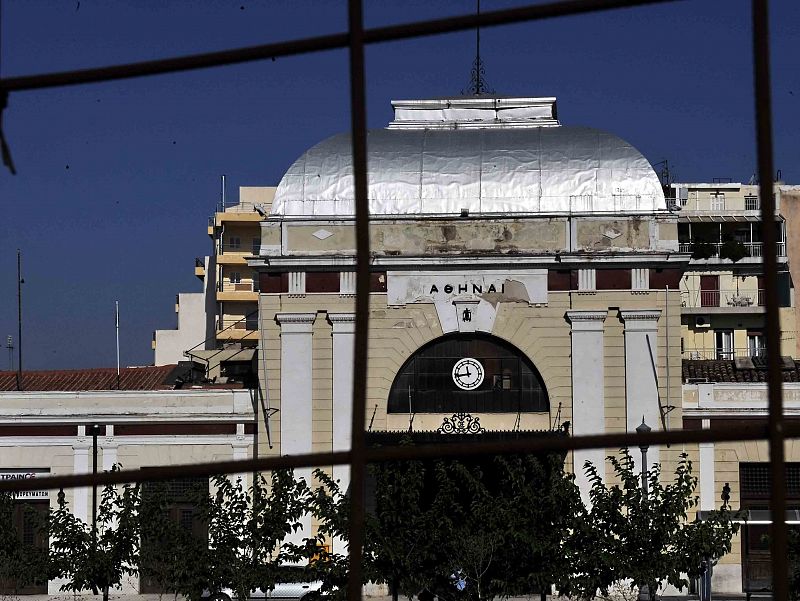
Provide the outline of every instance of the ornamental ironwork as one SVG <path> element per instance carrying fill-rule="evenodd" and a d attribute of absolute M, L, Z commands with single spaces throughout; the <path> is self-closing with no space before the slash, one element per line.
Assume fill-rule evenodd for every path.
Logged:
<path fill-rule="evenodd" d="M 468 413 L 456 413 L 449 417 L 444 418 L 442 425 L 437 429 L 437 433 L 446 434 L 477 434 L 484 433 L 485 429 L 481 425 L 478 417 L 474 417 Z"/>

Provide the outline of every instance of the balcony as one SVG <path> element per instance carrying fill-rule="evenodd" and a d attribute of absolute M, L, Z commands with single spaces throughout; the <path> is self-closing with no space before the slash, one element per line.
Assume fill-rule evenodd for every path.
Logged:
<path fill-rule="evenodd" d="M 762 346 L 754 346 L 747 348 L 718 348 L 688 349 L 683 352 L 683 359 L 698 360 L 733 360 L 740 357 L 753 358 L 766 358 L 766 348 Z"/>
<path fill-rule="evenodd" d="M 195 267 L 194 272 L 197 277 L 202 280 L 205 278 L 205 263 L 204 259 L 197 257 L 195 260 Z"/>
<path fill-rule="evenodd" d="M 725 243 L 713 242 L 679 242 L 679 252 L 684 253 L 694 253 L 698 251 L 698 247 L 702 247 L 702 252 L 708 252 L 708 259 L 721 259 L 720 255 L 724 255 L 723 247 Z M 742 260 L 755 259 L 759 262 L 763 255 L 763 242 L 743 242 L 742 244 L 747 254 Z M 786 257 L 786 246 L 785 242 L 777 242 L 777 255 L 780 257 Z M 693 257 L 693 261 L 698 259 Z"/>
<path fill-rule="evenodd" d="M 258 314 L 254 313 L 245 317 L 227 317 L 219 318 L 216 323 L 217 331 L 216 339 L 223 340 L 258 340 Z"/>
<path fill-rule="evenodd" d="M 238 282 L 232 282 L 225 280 L 218 284 L 217 289 L 217 300 L 224 301 L 258 301 L 258 280 L 242 280 Z"/>
<path fill-rule="evenodd" d="M 715 290 L 701 290 L 681 291 L 681 304 L 684 313 L 722 313 L 726 312 L 747 313 L 763 313 L 764 299 L 764 289 L 751 290 L 717 289 Z"/>

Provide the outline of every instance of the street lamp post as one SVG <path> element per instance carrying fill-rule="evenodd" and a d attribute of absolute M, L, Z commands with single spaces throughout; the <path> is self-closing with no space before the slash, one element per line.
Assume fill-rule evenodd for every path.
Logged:
<path fill-rule="evenodd" d="M 643 443 L 639 445 L 642 456 L 641 461 L 642 502 L 643 509 L 646 504 L 648 495 L 647 470 L 647 452 L 649 448 L 649 444 Z M 640 587 L 639 596 L 639 601 L 655 601 L 655 586 L 645 584 Z M 644 422 L 644 415 L 641 423 L 636 429 L 637 434 L 644 435 L 649 434 L 652 429 Z"/>
<path fill-rule="evenodd" d="M 648 494 L 647 477 L 647 452 L 649 448 L 648 444 L 644 443 L 639 445 L 641 451 L 642 457 L 641 475 L 642 481 L 642 490 L 643 494 L 642 499 L 644 504 Z M 648 434 L 651 432 L 651 428 L 644 422 L 644 415 L 642 422 L 636 429 L 637 434 Z"/>

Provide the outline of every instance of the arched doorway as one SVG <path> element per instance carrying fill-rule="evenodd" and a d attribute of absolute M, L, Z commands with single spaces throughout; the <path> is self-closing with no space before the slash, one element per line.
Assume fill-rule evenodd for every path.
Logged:
<path fill-rule="evenodd" d="M 517 348 L 506 341 L 490 335 L 477 333 L 457 333 L 438 338 L 419 349 L 403 365 L 396 376 L 391 388 L 387 405 L 387 413 L 492 413 L 549 412 L 549 399 L 543 380 L 531 361 Z"/>

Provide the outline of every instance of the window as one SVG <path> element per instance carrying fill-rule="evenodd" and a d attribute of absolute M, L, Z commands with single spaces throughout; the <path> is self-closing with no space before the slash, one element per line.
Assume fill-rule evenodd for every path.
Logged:
<path fill-rule="evenodd" d="M 154 517 L 150 528 L 144 526 L 141 539 L 140 593 L 163 593 L 158 576 L 158 554 L 164 551 L 161 539 L 165 536 L 160 529 L 163 525 L 175 524 L 190 537 L 195 540 L 200 548 L 208 545 L 208 525 L 204 522 L 199 504 L 202 496 L 207 496 L 209 488 L 208 480 L 204 478 L 183 478 L 159 482 L 144 482 L 141 490 L 143 511 L 151 513 Z"/>
<path fill-rule="evenodd" d="M 759 197 L 750 195 L 744 197 L 745 203 L 745 210 L 751 211 L 755 211 L 760 210 L 760 204 Z"/>
<path fill-rule="evenodd" d="M 252 239 L 252 243 L 251 250 L 253 255 L 259 255 L 260 253 L 260 242 L 261 242 L 260 238 L 257 237 Z"/>
<path fill-rule="evenodd" d="M 732 360 L 734 357 L 733 334 L 733 330 L 717 330 L 715 334 L 716 342 L 716 358 L 719 360 Z"/>
<path fill-rule="evenodd" d="M 228 238 L 228 242 L 227 247 L 231 250 L 236 250 L 241 248 L 241 238 L 236 236 L 232 236 Z"/>
<path fill-rule="evenodd" d="M 239 272 L 231 272 L 229 275 L 229 280 L 231 284 L 237 284 L 241 283 L 241 273 Z"/>
<path fill-rule="evenodd" d="M 765 344 L 765 340 L 762 332 L 758 331 L 748 331 L 747 335 L 748 349 L 748 353 L 750 357 L 764 357 L 766 353 Z"/>
<path fill-rule="evenodd" d="M 700 278 L 700 307 L 720 307 L 719 275 L 717 275 L 702 275 Z"/>
<path fill-rule="evenodd" d="M 408 360 L 398 373 L 390 391 L 388 402 L 388 413 L 435 413 L 480 412 L 492 413 L 541 412 L 549 410 L 549 402 L 544 384 L 534 366 L 522 352 L 506 342 L 488 335 L 476 334 L 455 334 L 440 338 L 423 347 Z"/>
<path fill-rule="evenodd" d="M 28 552 L 34 552 L 34 549 L 44 554 L 48 546 L 48 536 L 39 530 L 38 525 L 45 520 L 49 507 L 49 500 L 30 501 L 26 500 L 15 500 L 10 515 L 6 514 L 6 518 L 11 520 L 10 525 L 17 538 L 17 544 L 29 548 Z M 12 579 L 3 578 L 0 573 L 0 595 L 11 597 L 19 595 L 38 594 L 42 595 L 47 594 L 48 583 L 46 575 L 42 574 L 34 583 L 19 587 Z"/>
<path fill-rule="evenodd" d="M 745 572 L 747 588 L 751 590 L 767 590 L 771 588 L 772 580 L 772 568 L 770 559 L 769 530 L 768 525 L 755 525 L 749 524 L 742 527 L 742 540 L 743 570 Z M 768 463 L 739 463 L 740 492 L 740 505 L 742 509 L 753 511 L 764 511 L 770 508 L 770 489 L 771 479 Z M 786 493 L 787 509 L 797 508 L 800 501 L 800 464 L 787 462 L 785 466 L 786 472 Z"/>
<path fill-rule="evenodd" d="M 725 210 L 725 193 L 720 192 L 716 192 L 711 194 L 711 210 L 716 211 Z"/>

